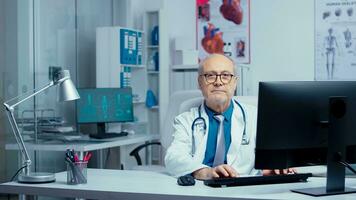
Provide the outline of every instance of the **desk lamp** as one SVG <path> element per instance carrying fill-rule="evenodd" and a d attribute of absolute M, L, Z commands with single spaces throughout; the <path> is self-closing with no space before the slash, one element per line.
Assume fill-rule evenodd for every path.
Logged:
<path fill-rule="evenodd" d="M 11 125 L 12 130 L 15 136 L 16 141 L 18 144 L 22 154 L 23 158 L 24 169 L 18 176 L 18 182 L 27 183 L 42 183 L 51 182 L 55 181 L 55 177 L 53 173 L 33 172 L 30 171 L 31 160 L 29 156 L 28 152 L 25 146 L 22 135 L 21 135 L 16 121 L 14 115 L 14 108 L 20 104 L 42 92 L 47 89 L 53 86 L 59 85 L 59 90 L 58 101 L 68 101 L 75 100 L 80 98 L 78 93 L 73 83 L 70 78 L 69 70 L 58 70 L 54 75 L 49 83 L 42 88 L 37 90 L 38 91 L 34 90 L 32 94 L 24 97 L 20 96 L 13 98 L 7 101 L 3 105 L 5 106 L 7 115 Z M 13 100 L 21 98 L 22 99 L 13 104 L 8 104 L 13 101 Z"/>

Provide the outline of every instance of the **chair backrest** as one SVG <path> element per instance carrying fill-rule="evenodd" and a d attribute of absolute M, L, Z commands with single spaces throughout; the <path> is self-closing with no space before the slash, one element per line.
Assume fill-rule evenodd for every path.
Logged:
<path fill-rule="evenodd" d="M 198 107 L 202 102 L 203 101 L 203 97 L 194 97 L 196 98 L 187 99 L 186 101 L 182 102 L 182 103 L 179 108 L 179 113 L 182 113 L 188 111 L 192 108 L 194 107 Z"/>
<path fill-rule="evenodd" d="M 180 108 L 181 104 L 187 100 L 198 97 L 202 98 L 202 94 L 200 90 L 196 89 L 198 90 L 192 90 L 178 91 L 174 93 L 170 96 L 170 99 L 166 114 L 165 115 L 164 124 L 163 129 L 161 133 L 161 143 L 164 150 L 166 150 L 171 143 L 173 138 L 172 139 L 173 131 L 174 131 L 173 126 L 174 118 L 181 113 Z"/>
<path fill-rule="evenodd" d="M 171 108 L 174 107 L 174 111 L 168 112 L 166 112 L 170 115 L 166 115 L 164 127 L 164 131 L 162 132 L 161 141 L 162 145 L 166 150 L 174 138 L 172 136 L 174 131 L 173 126 L 174 118 L 178 115 L 182 113 L 190 110 L 191 108 L 199 106 L 202 102 L 203 101 L 203 97 L 200 91 L 201 90 L 195 90 L 195 92 L 189 91 L 185 91 L 189 93 L 184 94 L 186 93 L 183 92 L 178 94 L 173 94 L 171 97 L 170 105 L 169 109 L 173 109 Z M 257 96 L 234 96 L 234 99 L 238 100 L 238 102 L 255 106 L 257 106 Z M 176 106 L 171 106 L 171 103 L 175 103 L 172 101 L 176 101 L 176 104 L 172 104 Z M 178 98 L 180 99 L 175 99 Z"/>
<path fill-rule="evenodd" d="M 255 106 L 257 107 L 258 103 L 258 97 L 256 96 L 234 96 L 234 100 L 235 99 L 239 102 L 250 105 Z"/>

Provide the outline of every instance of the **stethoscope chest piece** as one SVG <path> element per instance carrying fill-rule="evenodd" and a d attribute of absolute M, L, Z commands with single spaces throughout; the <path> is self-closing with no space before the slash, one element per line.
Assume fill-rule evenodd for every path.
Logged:
<path fill-rule="evenodd" d="M 203 118 L 201 119 L 198 121 L 197 121 L 195 126 L 196 126 L 198 132 L 205 132 L 206 128 L 206 124 L 204 119 Z"/>
<path fill-rule="evenodd" d="M 249 139 L 248 139 L 246 134 L 243 134 L 242 138 L 241 145 L 249 145 Z"/>

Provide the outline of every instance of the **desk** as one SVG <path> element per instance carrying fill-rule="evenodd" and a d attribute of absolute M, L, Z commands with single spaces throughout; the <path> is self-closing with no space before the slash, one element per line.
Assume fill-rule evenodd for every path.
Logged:
<path fill-rule="evenodd" d="M 290 189 L 304 188 L 309 187 L 319 187 L 325 185 L 325 178 L 317 178 L 315 177 L 309 178 L 307 183 L 299 183 L 264 185 L 254 186 L 245 186 L 221 188 L 212 188 L 204 185 L 201 181 L 197 181 L 196 186 L 187 186 L 185 187 L 177 185 L 175 178 L 167 175 L 154 172 L 141 171 L 119 170 L 93 169 L 88 169 L 88 183 L 83 185 L 78 185 L 74 186 L 66 184 L 66 172 L 56 173 L 56 183 L 40 184 L 23 184 L 11 182 L 0 184 L 0 193 L 7 193 L 48 196 L 96 199 L 142 199 L 149 200 L 170 199 L 174 200 L 197 199 L 215 199 L 213 200 L 232 199 L 305 199 L 332 200 L 337 199 L 352 200 L 356 200 L 356 194 L 352 194 L 321 197 L 317 198 L 291 192 Z M 350 187 L 356 187 L 356 179 L 347 179 L 346 185 Z"/>
<path fill-rule="evenodd" d="M 82 141 L 78 142 L 74 141 L 66 143 L 59 141 L 41 141 L 38 143 L 29 142 L 25 142 L 27 150 L 40 151 L 66 151 L 66 149 L 73 149 L 77 152 L 79 152 L 80 156 L 83 156 L 84 152 L 89 151 L 99 150 L 99 160 L 98 164 L 99 164 L 98 168 L 103 168 L 102 152 L 101 150 L 109 148 L 116 147 L 133 144 L 145 142 L 152 140 L 159 139 L 159 135 L 147 134 L 136 134 L 120 137 L 110 139 L 101 141 L 100 140 Z M 19 150 L 17 142 L 10 144 L 6 144 L 5 147 L 6 150 Z"/>

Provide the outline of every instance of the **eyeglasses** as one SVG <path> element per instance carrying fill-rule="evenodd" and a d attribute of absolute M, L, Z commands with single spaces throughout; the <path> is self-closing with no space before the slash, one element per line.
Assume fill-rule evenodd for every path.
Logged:
<path fill-rule="evenodd" d="M 230 83 L 232 79 L 234 76 L 233 74 L 225 73 L 221 74 L 204 74 L 199 76 L 204 76 L 207 83 L 212 84 L 210 83 L 215 83 L 217 81 L 217 77 L 220 77 L 220 81 L 224 84 L 226 84 Z"/>

